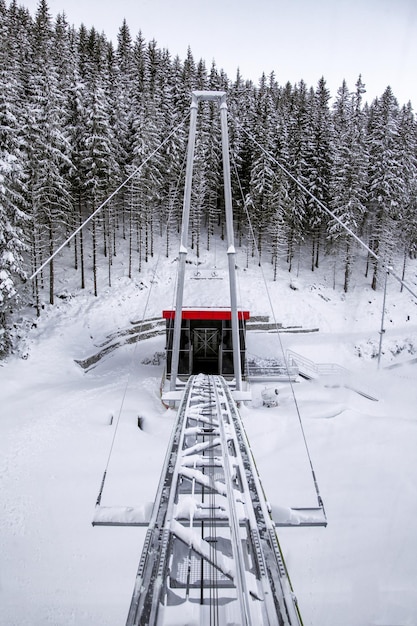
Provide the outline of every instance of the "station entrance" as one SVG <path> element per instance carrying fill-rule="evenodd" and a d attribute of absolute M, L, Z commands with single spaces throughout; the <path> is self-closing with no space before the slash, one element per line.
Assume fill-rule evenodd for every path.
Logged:
<path fill-rule="evenodd" d="M 220 352 L 220 344 L 221 334 L 219 328 L 201 327 L 192 329 L 193 363 L 193 374 L 197 371 L 206 374 L 216 374 L 219 368 L 218 363 Z"/>
<path fill-rule="evenodd" d="M 194 374 L 219 374 L 231 380 L 234 376 L 233 353 L 233 342 L 231 320 L 231 313 L 230 309 L 218 310 L 199 310 L 182 309 L 178 372 L 178 378 L 184 380 Z M 171 372 L 175 311 L 167 310 L 162 313 L 166 321 L 166 377 L 170 380 Z M 249 317 L 249 311 L 239 311 L 238 313 L 241 371 L 244 372 L 245 364 L 245 341 L 246 321 Z"/>

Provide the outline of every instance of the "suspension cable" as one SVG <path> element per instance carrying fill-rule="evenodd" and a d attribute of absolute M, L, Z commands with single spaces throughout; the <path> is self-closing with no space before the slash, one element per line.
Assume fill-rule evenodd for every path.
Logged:
<path fill-rule="evenodd" d="M 110 463 L 117 434 L 121 416 L 130 382 L 133 366 L 133 361 L 136 354 L 138 343 L 136 340 L 131 356 L 126 383 L 124 389 L 113 436 L 110 447 L 96 504 L 98 506 L 100 505 L 103 491 L 107 475 L 108 468 Z M 158 266 L 162 256 L 162 247 L 161 245 L 153 270 L 153 275 L 150 284 L 141 320 L 139 325 L 138 336 L 140 335 L 142 327 L 146 319 L 146 315 L 156 276 Z M 171 216 L 175 202 L 171 202 L 169 206 L 168 214 L 165 226 L 165 231 L 167 230 L 171 221 Z M 162 239 L 166 235 L 166 231 L 162 236 Z M 177 183 L 176 192 L 178 191 L 178 185 Z M 134 172 L 137 173 L 139 168 Z M 128 178 L 131 179 L 132 175 Z"/>
<path fill-rule="evenodd" d="M 229 112 L 229 116 L 234 122 L 261 151 L 269 159 L 305 193 L 318 205 L 320 209 L 329 215 L 333 219 L 357 242 L 376 260 L 381 263 L 382 267 L 392 275 L 416 300 L 417 294 L 394 272 L 392 267 L 387 263 L 376 253 L 358 236 L 332 211 L 320 200 L 298 179 L 283 165 L 261 145 L 253 135 Z"/>
<path fill-rule="evenodd" d="M 256 241 L 253 227 L 247 207 L 247 203 L 243 202 L 244 208 L 248 222 L 250 232 L 258 259 L 258 265 L 260 268 L 263 282 L 273 319 L 274 324 L 281 351 L 283 356 L 285 366 L 291 390 L 292 396 L 298 419 L 304 445 L 309 463 L 315 490 L 319 506 L 325 515 L 323 500 L 321 496 L 306 436 L 299 406 L 296 396 L 294 386 L 289 371 L 288 361 L 285 356 L 285 353 L 273 305 L 272 300 L 262 265 L 258 246 Z M 239 187 L 244 202 L 243 192 L 235 161 L 233 158 L 233 164 Z"/>
<path fill-rule="evenodd" d="M 113 191 L 101 205 L 95 209 L 91 215 L 73 232 L 37 270 L 30 276 L 29 280 L 33 280 L 55 257 L 93 218 L 108 204 L 113 197 L 117 195 L 122 188 L 140 171 L 147 162 L 155 156 L 185 122 L 189 115 L 188 111 L 183 119 L 169 134 L 144 160 L 121 184 L 117 189 Z"/>
<path fill-rule="evenodd" d="M 126 382 L 124 387 L 115 427 L 109 451 L 97 500 L 95 505 L 100 505 L 107 474 L 113 451 L 120 422 L 121 417 L 130 383 L 134 359 L 139 341 L 139 337 L 142 328 L 145 321 L 151 294 L 152 292 L 158 265 L 161 257 L 161 253 L 159 253 L 153 271 L 153 276 L 150 282 L 150 287 L 148 291 L 147 297 L 141 320 L 139 326 L 138 335 L 138 339 L 135 343 L 131 355 Z"/>
<path fill-rule="evenodd" d="M 171 212 L 173 211 L 175 200 L 178 194 L 179 186 L 185 167 L 187 156 L 187 151 L 185 151 L 184 157 L 182 163 L 180 173 L 179 173 L 175 190 L 174 197 L 170 206 L 168 216 L 166 227 L 168 229 L 170 221 Z M 171 309 L 173 311 L 175 307 L 175 302 L 178 282 L 179 270 L 179 264 L 177 261 L 175 275 L 174 288 L 172 292 Z M 170 345 L 172 346 L 171 338 L 173 337 L 174 329 L 173 325 L 171 322 L 169 325 L 169 330 L 167 338 L 167 346 Z"/>

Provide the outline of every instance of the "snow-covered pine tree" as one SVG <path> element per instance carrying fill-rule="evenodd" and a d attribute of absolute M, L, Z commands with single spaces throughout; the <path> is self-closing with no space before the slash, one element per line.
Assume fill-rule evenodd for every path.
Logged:
<path fill-rule="evenodd" d="M 76 35 L 75 29 L 69 26 L 64 14 L 59 14 L 56 19 L 54 31 L 53 46 L 51 51 L 53 58 L 53 62 L 57 69 L 57 77 L 62 103 L 62 117 L 61 122 L 67 147 L 66 152 L 69 157 L 69 163 L 63 165 L 63 175 L 66 182 L 69 186 L 71 198 L 70 208 L 65 220 L 66 238 L 77 228 L 79 223 L 78 194 L 78 186 L 73 184 L 75 178 L 79 177 L 76 164 L 73 160 L 77 161 L 77 152 L 75 148 L 78 144 L 78 137 L 81 129 L 77 128 L 76 107 L 78 102 L 74 97 L 80 89 L 80 80 L 77 66 L 78 62 Z M 73 246 L 74 266 L 78 270 L 80 251 L 80 235 L 69 245 Z"/>
<path fill-rule="evenodd" d="M 209 156 L 209 148 L 211 140 L 210 133 L 210 102 L 204 101 L 199 103 L 199 108 L 196 126 L 196 136 L 193 173 L 193 183 L 191 196 L 190 227 L 191 241 L 189 246 L 194 250 L 198 259 L 200 255 L 201 239 L 201 233 L 205 215 L 204 213 L 208 194 L 207 179 L 207 163 Z M 201 60 L 197 63 L 193 89 L 197 89 L 203 91 L 208 89 L 208 80 L 205 62 Z"/>
<path fill-rule="evenodd" d="M 309 114 L 308 143 L 306 159 L 306 186 L 311 193 L 326 206 L 329 206 L 331 174 L 333 163 L 333 132 L 331 116 L 329 106 L 330 94 L 323 76 L 319 81 L 315 91 L 311 90 L 309 98 Z M 327 216 L 319 206 L 309 197 L 307 201 L 306 216 L 308 228 L 311 238 L 312 253 L 311 258 L 311 270 L 319 266 L 320 250 L 322 237 L 326 230 Z"/>
<path fill-rule="evenodd" d="M 381 97 L 374 100 L 370 108 L 368 130 L 369 152 L 369 166 L 368 173 L 369 177 L 367 206 L 368 210 L 367 221 L 370 237 L 370 248 L 377 254 L 384 264 L 389 263 L 398 237 L 399 218 L 404 197 L 406 190 L 403 178 L 402 163 L 403 158 L 402 147 L 398 132 L 399 116 L 399 110 L 398 103 L 389 85 Z M 376 290 L 381 269 L 381 262 L 373 259 L 372 289 Z"/>
<path fill-rule="evenodd" d="M 119 72 L 116 54 L 112 42 L 108 41 L 106 45 L 106 75 L 105 85 L 106 101 L 108 105 L 108 115 L 110 126 L 112 130 L 111 136 L 113 160 L 113 167 L 109 173 L 109 193 L 120 186 L 123 180 L 121 172 L 121 165 L 124 160 L 123 140 L 126 133 L 125 117 L 124 116 L 125 110 L 121 108 L 119 80 Z M 122 190 L 104 209 L 104 226 L 105 256 L 107 257 L 109 273 L 109 284 L 111 280 L 111 269 L 113 256 L 117 255 L 117 239 L 116 234 L 119 226 L 119 222 L 123 222 L 123 213 L 124 199 Z"/>
<path fill-rule="evenodd" d="M 362 108 L 362 96 L 364 92 L 364 86 L 359 76 L 354 95 L 349 92 L 346 82 L 344 80 L 338 91 L 333 110 L 334 142 L 334 159 L 332 172 L 330 208 L 343 224 L 357 235 L 365 212 L 368 157 L 366 147 L 366 137 L 365 118 Z M 354 241 L 337 220 L 330 219 L 328 226 L 328 236 L 332 249 L 336 246 L 340 249 L 343 256 L 344 276 L 344 292 L 348 291 L 356 247 Z"/>
<path fill-rule="evenodd" d="M 285 221 L 285 197 L 277 198 L 276 210 L 272 216 L 268 230 L 271 255 L 271 262 L 273 266 L 273 280 L 277 281 L 278 269 L 280 260 L 285 259 L 286 255 L 287 237 L 287 225 Z M 281 194 L 283 190 L 281 187 Z"/>
<path fill-rule="evenodd" d="M 109 104 L 106 91 L 106 50 L 106 43 L 103 36 L 99 36 L 95 30 L 91 29 L 89 33 L 87 44 L 88 59 L 86 69 L 86 94 L 85 109 L 86 113 L 85 126 L 85 132 L 82 143 L 82 161 L 81 165 L 84 176 L 83 183 L 85 190 L 87 211 L 92 212 L 105 200 L 114 188 L 115 174 L 117 167 L 114 152 L 113 130 L 110 123 Z M 92 220 L 93 262 L 93 272 L 94 294 L 98 294 L 97 269 L 97 247 L 98 228 L 102 227 L 104 232 L 104 225 L 105 214 L 100 214 Z"/>
<path fill-rule="evenodd" d="M 288 118 L 287 122 L 288 132 L 288 168 L 295 180 L 304 185 L 306 184 L 306 163 L 309 140 L 308 94 L 306 85 L 302 80 L 294 89 L 291 96 L 287 85 L 286 96 L 288 103 L 286 107 Z M 289 271 L 291 271 L 296 247 L 299 251 L 301 242 L 305 239 L 306 229 L 306 209 L 307 201 L 306 194 L 294 180 L 289 180 L 289 189 L 290 208 L 287 219 L 289 227 L 287 259 Z"/>
<path fill-rule="evenodd" d="M 229 131 L 232 177 L 232 194 L 234 201 L 234 223 L 237 231 L 238 245 L 242 246 L 242 240 L 247 237 L 248 224 L 246 215 L 245 200 L 249 192 L 250 182 L 250 170 L 254 145 L 249 135 L 252 125 L 255 102 L 253 84 L 249 81 L 244 81 L 238 69 L 235 82 L 231 86 L 228 93 Z"/>
<path fill-rule="evenodd" d="M 274 280 L 276 280 L 279 261 L 285 259 L 288 261 L 288 250 L 292 244 L 293 231 L 293 215 L 292 210 L 293 204 L 290 198 L 290 179 L 286 173 L 281 169 L 277 168 L 275 175 L 272 192 L 274 208 L 274 213 L 271 219 L 269 234 L 271 253 L 271 258 L 274 268 Z M 288 167 L 289 157 L 289 129 L 288 104 L 288 93 L 284 96 L 282 94 L 277 103 L 276 149 L 276 159 L 286 168 Z"/>
<path fill-rule="evenodd" d="M 184 124 L 171 137 L 169 142 L 163 149 L 166 173 L 164 202 L 168 207 L 170 219 L 166 229 L 166 252 L 168 256 L 170 238 L 172 234 L 180 232 L 182 216 L 182 202 L 184 186 L 187 138 L 188 134 L 187 115 L 189 111 L 190 99 L 190 93 L 184 88 L 183 73 L 183 65 L 177 54 L 171 63 L 170 73 L 166 82 L 166 91 L 167 95 L 164 107 L 164 116 L 166 120 L 167 133 L 184 119 Z M 161 76 L 161 80 L 165 75 L 164 71 Z"/>
<path fill-rule="evenodd" d="M 145 262 L 153 255 L 153 248 L 154 226 L 159 222 L 156 218 L 161 200 L 161 190 L 163 183 L 163 168 L 164 160 L 160 151 L 154 152 L 161 144 L 162 120 L 163 116 L 159 104 L 161 100 L 158 79 L 160 60 L 160 51 L 156 48 L 156 41 L 151 41 L 146 48 L 142 40 L 138 37 L 135 47 L 135 72 L 138 72 L 138 81 L 133 96 L 133 123 L 134 131 L 133 150 L 134 160 L 132 165 L 135 169 L 143 164 L 138 175 L 138 184 L 140 188 L 141 204 L 141 211 L 138 217 L 141 222 L 139 229 L 144 232 L 145 244 L 142 248 Z M 144 163 L 147 157 L 154 153 L 151 159 Z"/>
<path fill-rule="evenodd" d="M 417 126 L 412 109 L 411 102 L 401 108 L 398 125 L 399 139 L 402 149 L 402 174 L 405 186 L 400 218 L 402 225 L 400 229 L 399 235 L 403 251 L 403 261 L 402 278 L 404 281 L 406 270 L 407 260 L 411 257 L 415 257 L 417 250 Z M 400 286 L 402 291 L 403 285 Z"/>
<path fill-rule="evenodd" d="M 134 137 L 134 113 L 132 105 L 134 86 L 134 56 L 132 40 L 127 22 L 124 20 L 118 34 L 116 87 L 115 92 L 116 104 L 115 109 L 117 113 L 115 119 L 115 138 L 118 149 L 116 155 L 119 170 L 120 182 L 125 181 L 132 172 Z M 118 224 L 121 228 L 123 239 L 129 238 L 129 268 L 129 276 L 131 276 L 132 228 L 132 215 L 131 194 L 129 188 L 123 188 L 117 197 L 118 205 L 117 216 Z"/>
<path fill-rule="evenodd" d="M 217 103 L 210 103 L 207 113 L 208 115 L 208 127 L 207 125 L 208 137 L 207 154 L 205 167 L 206 189 L 206 197 L 204 206 L 205 212 L 205 221 L 207 237 L 207 250 L 210 250 L 212 238 L 218 237 L 223 231 L 224 209 L 223 178 L 221 138 L 221 129 L 219 112 Z M 223 86 L 221 78 L 213 60 L 208 81 L 208 89 L 214 91 L 223 91 Z"/>
<path fill-rule="evenodd" d="M 28 188 L 30 196 L 30 209 L 33 220 L 33 253 L 32 264 L 34 268 L 38 267 L 40 261 L 53 253 L 57 241 L 66 225 L 67 216 L 71 214 L 71 200 L 69 183 L 66 175 L 70 166 L 68 143 L 63 123 L 67 118 L 65 103 L 59 83 L 58 72 L 53 53 L 55 42 L 51 19 L 46 0 L 40 0 L 34 23 L 31 40 L 31 58 L 27 68 L 27 101 L 25 134 L 28 156 L 27 162 Z M 54 304 L 54 261 L 49 262 L 49 303 Z"/>
<path fill-rule="evenodd" d="M 27 207 L 24 198 L 24 189 L 25 179 L 22 165 L 23 157 L 20 133 L 21 85 L 19 70 L 19 55 L 13 40 L 13 19 L 9 16 L 4 2 L 0 0 L 0 355 L 4 355 L 10 349 L 11 341 L 8 331 L 8 317 L 16 307 L 17 289 L 26 275 L 23 255 L 27 248 L 24 239 L 24 228 L 28 222 Z"/>
<path fill-rule="evenodd" d="M 158 212 L 159 230 L 161 236 L 165 233 L 166 241 L 166 255 L 169 255 L 170 238 L 172 231 L 178 227 L 181 219 L 180 214 L 182 207 L 182 198 L 184 183 L 185 162 L 186 156 L 187 124 L 177 127 L 185 117 L 186 106 L 189 106 L 189 96 L 187 102 L 181 101 L 178 90 L 178 83 L 180 67 L 176 61 L 172 62 L 168 50 L 162 52 L 158 77 L 158 91 L 159 107 L 161 111 L 161 122 L 163 126 L 161 130 L 161 140 L 168 139 L 161 149 L 161 165 L 163 169 L 162 185 L 160 207 Z M 172 131 L 177 128 L 176 133 Z"/>
<path fill-rule="evenodd" d="M 73 230 L 81 226 L 87 215 L 87 203 L 85 179 L 86 175 L 84 168 L 85 148 L 84 141 L 86 132 L 87 114 L 87 46 L 88 36 L 86 28 L 82 25 L 77 33 L 74 29 L 71 34 L 71 60 L 69 80 L 70 84 L 68 94 L 68 115 L 67 130 L 71 151 L 70 155 L 72 166 L 69 176 L 73 206 Z M 83 228 L 74 240 L 74 266 L 76 270 L 80 269 L 81 283 L 81 288 L 85 289 L 85 263 L 84 242 L 85 234 Z"/>
<path fill-rule="evenodd" d="M 103 243 L 111 270 L 111 256 L 116 252 L 116 232 L 125 238 L 127 224 L 132 226 L 129 236 L 131 250 L 136 239 L 140 264 L 153 253 L 153 236 L 158 228 L 161 234 L 170 214 L 174 228 L 180 228 L 187 125 L 171 137 L 170 132 L 189 110 L 191 89 L 227 90 L 235 224 L 239 243 L 245 234 L 245 197 L 253 220 L 261 253 L 269 245 L 274 264 L 277 258 L 278 225 L 285 224 L 289 270 L 297 247 L 310 234 L 313 241 L 312 268 L 319 262 L 320 245 L 329 219 L 310 201 L 295 180 L 286 180 L 263 149 L 282 161 L 297 179 L 329 206 L 357 233 L 366 237 L 386 263 L 390 247 L 400 243 L 404 250 L 404 260 L 415 251 L 415 123 L 411 107 L 397 108 L 388 91 L 370 107 L 362 102 L 363 86 L 359 80 L 356 93 L 337 96 L 342 108 L 329 117 L 328 94 L 324 79 L 310 92 L 305 84 L 279 86 L 273 75 L 262 78 L 258 88 L 238 74 L 234 84 L 213 63 L 208 77 L 204 60 L 195 63 L 189 48 L 184 62 L 157 47 L 155 40 L 147 45 L 140 32 L 133 46 L 126 21 L 120 29 L 116 52 L 104 36 L 83 27 L 69 29 L 63 14 L 57 17 L 54 29 L 44 0 L 40 2 L 35 20 L 13 0 L 7 9 L 5 0 L 0 0 L 2 37 L 0 43 L 1 54 L 7 48 L 9 57 L 2 65 L 2 83 L 10 90 L 0 105 L 2 118 L 8 120 L 0 132 L 18 132 L 18 155 L 5 142 L 8 153 L 2 152 L 3 202 L 24 212 L 16 214 L 31 240 L 33 270 L 48 256 L 58 238 L 75 227 L 169 136 L 169 142 L 142 168 L 136 180 L 94 222 L 95 240 Z M 208 248 L 218 219 L 222 236 L 222 181 L 219 150 L 218 116 L 206 102 L 199 117 L 201 158 L 197 164 L 193 202 L 193 242 L 199 253 L 203 224 L 207 224 Z M 355 250 L 333 219 L 328 225 L 329 244 L 343 249 L 344 286 L 347 290 Z M 74 242 L 75 265 L 80 264 L 84 287 L 83 237 L 89 236 L 86 228 Z M 23 196 L 30 205 L 33 228 L 25 226 Z M 334 164 L 332 160 L 332 116 L 337 127 Z M 54 267 L 52 263 L 49 284 L 52 300 Z M 4 237 L 7 221 L 3 216 L 0 226 Z M 169 228 L 165 245 L 169 254 Z M 250 205 L 257 195 L 256 210 Z M 95 269 L 99 259 L 94 249 Z M 242 126 L 232 124 L 235 116 Z M 364 119 L 370 120 L 365 133 Z M 262 150 L 252 140 L 254 135 Z"/>
<path fill-rule="evenodd" d="M 256 116 L 253 132 L 256 142 L 253 151 L 253 161 L 251 167 L 250 187 L 247 204 L 256 239 L 259 258 L 261 262 L 264 241 L 267 235 L 267 229 L 272 216 L 275 211 L 274 201 L 275 183 L 275 168 L 269 154 L 276 155 L 276 112 L 273 100 L 272 89 L 276 78 L 271 74 L 269 83 L 264 73 L 261 78 L 259 88 L 257 92 L 255 108 Z"/>

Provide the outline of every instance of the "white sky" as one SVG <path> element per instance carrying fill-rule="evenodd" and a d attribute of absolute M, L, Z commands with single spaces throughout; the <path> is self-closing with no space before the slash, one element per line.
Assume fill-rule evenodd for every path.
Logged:
<path fill-rule="evenodd" d="M 167 48 L 173 57 L 177 54 L 183 60 L 190 45 L 195 61 L 205 59 L 208 70 L 214 58 L 218 69 L 223 68 L 230 79 L 234 80 L 238 66 L 243 77 L 258 82 L 262 72 L 269 74 L 273 69 L 280 84 L 295 83 L 302 79 L 310 86 L 315 86 L 320 77 L 324 76 L 333 97 L 344 77 L 352 91 L 360 73 L 367 89 L 366 99 L 371 102 L 375 96 L 381 96 L 387 85 L 391 86 L 401 105 L 411 100 L 417 110 L 417 0 L 156 0 L 47 0 L 52 16 L 64 11 L 69 22 L 78 26 L 82 23 L 105 33 L 115 43 L 122 20 L 126 18 L 133 40 L 140 30 L 147 41 L 155 38 L 160 48 Z M 22 0 L 22 4 L 34 14 L 39 0 Z"/>

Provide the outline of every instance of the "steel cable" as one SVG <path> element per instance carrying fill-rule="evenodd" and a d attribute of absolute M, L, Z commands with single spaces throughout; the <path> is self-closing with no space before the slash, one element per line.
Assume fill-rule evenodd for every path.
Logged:
<path fill-rule="evenodd" d="M 107 477 L 107 473 L 114 447 L 121 417 L 127 393 L 130 383 L 131 375 L 133 368 L 133 362 L 137 349 L 138 341 L 136 341 L 131 356 L 128 372 L 127 380 L 125 385 L 114 432 L 109 451 L 103 476 L 96 503 L 96 505 L 100 505 L 105 482 Z M 150 282 L 150 287 L 148 291 L 144 309 L 139 326 L 138 337 L 140 336 L 141 330 L 146 319 L 146 315 L 157 273 L 157 271 L 162 255 L 162 248 L 161 246 L 153 270 L 153 276 Z M 169 226 L 171 217 L 174 206 L 174 200 L 169 207 L 168 215 L 165 227 L 165 233 Z M 174 131 L 159 145 L 159 149 L 163 146 Z M 135 170 L 134 175 L 138 173 L 140 169 L 146 162 L 145 160 L 140 167 Z M 187 115 L 179 125 L 175 128 L 175 132 L 185 121 Z M 133 174 L 125 181 L 133 180 Z M 179 178 L 176 189 L 176 194 L 179 186 Z M 158 151 L 156 150 L 151 154 L 153 155 Z M 122 189 L 123 184 L 119 189 Z M 101 208 L 105 205 L 103 204 Z"/>
<path fill-rule="evenodd" d="M 289 371 L 288 361 L 285 356 L 285 353 L 272 301 L 261 261 L 258 247 L 249 213 L 245 201 L 244 203 L 245 211 L 251 235 L 258 259 L 258 265 L 260 269 L 265 291 L 267 296 L 275 328 L 288 378 L 290 384 L 291 392 L 299 423 L 302 436 L 311 471 L 313 482 L 319 506 L 323 509 L 323 513 L 325 514 L 323 501 L 321 496 L 310 452 L 308 445 L 300 410 L 296 396 L 294 386 Z M 235 161 L 233 160 L 234 169 L 237 177 L 239 188 L 242 195 L 242 199 L 244 202 L 243 192 Z"/>

